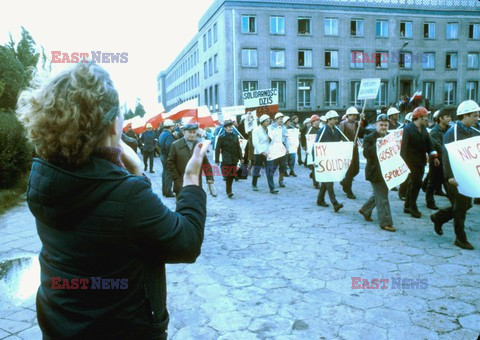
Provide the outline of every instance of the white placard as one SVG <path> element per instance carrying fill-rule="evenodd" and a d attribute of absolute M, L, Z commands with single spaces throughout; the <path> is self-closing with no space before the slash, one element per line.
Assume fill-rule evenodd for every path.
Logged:
<path fill-rule="evenodd" d="M 295 128 L 293 129 L 287 129 L 287 136 L 289 148 L 288 152 L 291 153 L 296 153 L 299 146 L 299 129 Z"/>
<path fill-rule="evenodd" d="M 407 178 L 410 171 L 400 154 L 403 130 L 395 130 L 383 138 L 377 139 L 376 148 L 378 158 L 383 178 L 388 188 L 391 189 L 403 183 Z"/>
<path fill-rule="evenodd" d="M 243 106 L 231 106 L 229 107 L 222 107 L 222 112 L 223 120 L 232 120 L 236 121 L 236 118 L 237 116 L 245 114 L 245 107 Z"/>
<path fill-rule="evenodd" d="M 314 143 L 316 138 L 316 134 L 307 134 L 306 137 L 306 147 L 307 161 L 307 165 L 312 165 L 313 163 L 313 158 L 312 151 Z"/>
<path fill-rule="evenodd" d="M 454 177 L 458 184 L 458 190 L 462 195 L 473 198 L 480 197 L 480 136 L 478 136 L 446 144 L 444 145 L 447 150 L 450 163 Z"/>
<path fill-rule="evenodd" d="M 380 85 L 381 79 L 379 78 L 369 78 L 367 79 L 362 79 L 361 82 L 359 92 L 357 98 L 358 100 L 375 99 L 377 96 Z"/>
<path fill-rule="evenodd" d="M 278 105 L 278 91 L 275 87 L 271 89 L 267 89 L 251 91 L 247 91 L 243 92 L 244 107 L 246 108 L 259 107 L 275 105 Z"/>
<path fill-rule="evenodd" d="M 277 159 L 286 155 L 286 150 L 285 146 L 281 143 L 272 143 L 269 147 L 268 151 L 267 152 L 267 160 L 273 160 Z"/>
<path fill-rule="evenodd" d="M 248 112 L 244 120 L 245 131 L 247 134 L 251 131 L 258 126 L 256 111 L 254 110 L 255 111 Z"/>
<path fill-rule="evenodd" d="M 354 143 L 352 142 L 327 142 L 323 143 L 314 143 L 314 151 L 313 149 L 315 179 L 319 182 L 337 182 L 343 180 L 347 172 L 352 160 Z"/>

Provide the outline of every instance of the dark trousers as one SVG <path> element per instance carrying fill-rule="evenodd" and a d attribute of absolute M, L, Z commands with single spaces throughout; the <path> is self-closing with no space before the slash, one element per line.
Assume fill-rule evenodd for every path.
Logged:
<path fill-rule="evenodd" d="M 435 166 L 430 162 L 430 168 L 428 177 L 428 181 L 426 191 L 426 200 L 427 204 L 435 203 L 434 196 L 435 192 L 439 192 L 442 191 L 442 185 L 446 188 L 446 182 L 443 173 L 443 165 Z"/>
<path fill-rule="evenodd" d="M 351 191 L 353 181 L 355 176 L 358 175 L 360 167 L 359 166 L 359 155 L 358 148 L 355 144 L 353 151 L 352 161 L 349 167 L 345 177 L 342 181 L 342 183 L 343 187 L 348 190 L 346 191 Z"/>
<path fill-rule="evenodd" d="M 165 155 L 161 155 L 162 169 L 163 167 L 162 174 L 162 193 L 164 196 L 173 194 L 172 191 L 173 179 L 167 167 L 167 161 L 168 157 Z"/>
<path fill-rule="evenodd" d="M 147 169 L 147 160 L 149 160 L 150 171 L 153 171 L 154 156 L 155 152 L 154 150 L 152 151 L 144 151 L 143 154 L 143 158 L 145 170 Z"/>
<path fill-rule="evenodd" d="M 287 173 L 287 153 L 286 155 L 281 157 L 274 160 L 273 159 L 274 165 L 279 167 L 279 171 L 282 175 L 283 174 Z"/>
<path fill-rule="evenodd" d="M 221 163 L 221 167 L 222 175 L 226 180 L 226 192 L 227 194 L 232 193 L 232 188 L 233 182 L 237 175 L 236 169 L 236 165 Z"/>
<path fill-rule="evenodd" d="M 333 184 L 334 186 L 334 182 L 322 182 L 321 185 L 318 196 L 317 197 L 317 202 L 324 202 L 325 200 L 325 193 L 328 192 L 328 195 L 330 200 L 332 204 L 335 204 L 339 202 L 336 199 Z"/>
<path fill-rule="evenodd" d="M 308 165 L 308 168 L 311 170 L 310 177 L 312 180 L 314 186 L 316 187 L 318 184 L 317 180 L 316 182 L 314 167 L 313 165 Z"/>
<path fill-rule="evenodd" d="M 287 154 L 288 162 L 288 167 L 290 170 L 290 172 L 294 172 L 296 156 L 298 156 L 294 153 L 289 153 L 291 154 Z"/>
<path fill-rule="evenodd" d="M 441 209 L 433 215 L 436 220 L 441 223 L 445 223 L 453 219 L 454 221 L 454 229 L 457 239 L 464 242 L 467 241 L 466 234 L 464 230 L 467 210 L 471 207 L 472 199 L 463 195 L 459 193 L 457 187 L 452 186 L 447 183 L 447 194 L 450 201 L 452 205 L 446 208 Z"/>
<path fill-rule="evenodd" d="M 407 179 L 400 185 L 398 193 L 400 197 L 406 197 L 407 190 L 408 184 L 410 181 L 410 173 L 407 177 Z"/>
<path fill-rule="evenodd" d="M 425 166 L 421 166 L 419 167 L 411 167 L 410 180 L 408 184 L 404 208 L 409 209 L 413 211 L 418 211 L 417 201 L 419 193 L 421 189 Z"/>
<path fill-rule="evenodd" d="M 276 165 L 275 167 L 274 161 L 267 161 L 266 157 L 262 154 L 255 154 L 255 160 L 254 167 L 252 177 L 252 185 L 257 187 L 258 178 L 260 175 L 261 168 L 265 168 L 269 189 L 272 190 L 274 189 L 274 183 L 273 176 L 276 170 Z"/>
<path fill-rule="evenodd" d="M 301 147 L 300 144 L 297 150 L 297 157 L 299 165 L 301 165 L 303 163 L 302 160 L 302 156 Z"/>

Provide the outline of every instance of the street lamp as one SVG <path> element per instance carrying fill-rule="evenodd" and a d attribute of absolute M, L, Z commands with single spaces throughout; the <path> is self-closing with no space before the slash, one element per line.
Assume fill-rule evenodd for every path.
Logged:
<path fill-rule="evenodd" d="M 400 68 L 401 54 L 402 50 L 410 43 L 407 41 L 402 46 L 399 51 L 399 55 L 398 72 L 398 80 L 397 93 L 398 91 L 397 99 L 401 99 L 401 94 L 400 90 L 401 82 Z"/>

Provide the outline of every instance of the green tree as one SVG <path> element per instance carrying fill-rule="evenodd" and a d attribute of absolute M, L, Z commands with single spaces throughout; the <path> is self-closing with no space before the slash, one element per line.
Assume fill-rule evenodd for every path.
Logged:
<path fill-rule="evenodd" d="M 19 43 L 18 43 L 16 51 L 18 60 L 21 62 L 25 70 L 27 70 L 31 67 L 36 68 L 40 55 L 37 51 L 36 44 L 29 32 L 22 26 L 21 39 Z"/>
<path fill-rule="evenodd" d="M 140 102 L 140 99 L 137 99 L 136 108 L 135 106 L 134 116 L 138 116 L 143 117 L 146 112 L 143 106 Z"/>
<path fill-rule="evenodd" d="M 125 112 L 124 118 L 125 120 L 133 118 L 135 115 L 135 114 L 130 108 L 126 114 Z"/>

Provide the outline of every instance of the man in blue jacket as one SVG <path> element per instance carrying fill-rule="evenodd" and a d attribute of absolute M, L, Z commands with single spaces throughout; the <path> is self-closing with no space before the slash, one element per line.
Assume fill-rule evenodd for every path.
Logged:
<path fill-rule="evenodd" d="M 162 192 L 163 196 L 168 197 L 175 197 L 172 191 L 173 179 L 168 169 L 167 163 L 170 150 L 175 138 L 173 135 L 173 130 L 175 126 L 174 122 L 170 119 L 166 119 L 163 126 L 164 128 L 159 138 L 158 144 L 160 148 L 160 157 L 162 164 Z"/>
<path fill-rule="evenodd" d="M 445 177 L 448 184 L 448 197 L 452 204 L 449 208 L 441 209 L 430 217 L 434 225 L 435 232 L 439 235 L 443 234 L 442 225 L 452 219 L 454 220 L 454 228 L 456 236 L 455 245 L 463 249 L 474 250 L 473 246 L 468 241 L 464 230 L 467 210 L 471 207 L 472 198 L 463 195 L 458 192 L 458 184 L 453 173 L 445 144 L 477 136 L 480 136 L 480 130 L 475 127 L 478 121 L 480 110 L 479 105 L 470 99 L 461 103 L 457 109 L 457 117 L 460 119 L 444 134 L 443 161 Z"/>
<path fill-rule="evenodd" d="M 156 173 L 153 169 L 154 161 L 154 157 L 156 146 L 157 139 L 156 138 L 156 134 L 151 124 L 149 122 L 146 126 L 146 131 L 141 135 L 140 140 L 143 145 L 143 151 L 144 171 L 147 171 L 147 161 L 149 161 L 150 173 Z"/>

